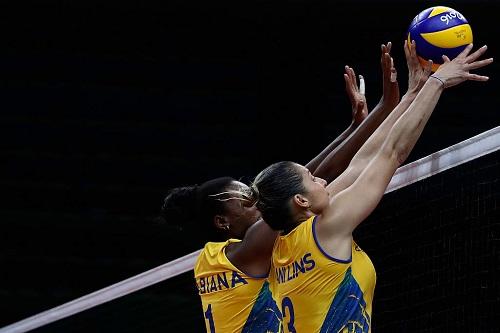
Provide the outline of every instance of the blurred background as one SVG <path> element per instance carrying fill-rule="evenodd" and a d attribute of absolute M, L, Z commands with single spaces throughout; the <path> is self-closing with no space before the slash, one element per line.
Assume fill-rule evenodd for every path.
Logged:
<path fill-rule="evenodd" d="M 351 66 L 366 79 L 368 103 L 371 111 L 381 97 L 380 44 L 391 40 L 402 95 L 407 89 L 407 73 L 402 44 L 413 16 L 436 3 L 424 1 L 178 1 L 28 1 L 1 4 L 0 113 L 2 163 L 0 184 L 3 192 L 0 213 L 0 327 L 107 286 L 203 247 L 203 235 L 180 233 L 177 229 L 153 223 L 168 189 L 226 175 L 247 180 L 274 161 L 291 160 L 305 164 L 350 124 L 351 112 L 343 81 L 344 65 Z M 500 309 L 498 278 L 500 264 L 499 187 L 500 164 L 498 154 L 385 198 L 377 211 L 360 231 L 360 246 L 371 255 L 379 274 L 373 313 L 374 330 L 415 332 L 448 331 L 495 331 L 490 324 Z M 191 272 L 37 330 L 43 332 L 203 332 L 204 323 Z M 445 92 L 408 163 L 499 125 L 498 98 L 500 72 L 498 61 L 479 73 L 491 76 L 488 83 L 469 82 Z M 498 57 L 499 1 L 440 1 L 462 13 L 472 26 L 475 46 L 489 45 L 487 56 Z M 427 215 L 444 204 L 469 209 L 437 218 Z M 405 279 L 405 284 L 395 288 L 390 279 Z M 423 248 L 422 242 L 434 237 L 435 242 Z M 466 218 L 457 227 L 452 221 L 460 217 Z M 456 288 L 439 293 L 444 284 Z M 484 203 L 486 218 L 477 213 Z M 417 261 L 420 255 L 434 262 Z M 455 186 L 451 197 L 447 183 Z M 425 199 L 432 206 L 418 206 Z M 468 229 L 472 220 L 478 229 Z M 410 248 L 422 251 L 401 252 Z M 430 284 L 438 289 L 425 289 Z"/>

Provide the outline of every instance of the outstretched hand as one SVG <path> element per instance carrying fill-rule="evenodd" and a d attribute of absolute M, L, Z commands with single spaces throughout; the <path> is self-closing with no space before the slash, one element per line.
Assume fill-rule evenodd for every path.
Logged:
<path fill-rule="evenodd" d="M 450 60 L 447 56 L 443 55 L 444 62 L 433 75 L 437 78 L 442 81 L 444 88 L 448 88 L 459 84 L 467 80 L 480 81 L 487 81 L 490 77 L 470 73 L 470 70 L 481 68 L 490 64 L 493 62 L 493 58 L 489 58 L 484 60 L 476 60 L 486 52 L 487 46 L 485 45 L 477 50 L 473 53 L 469 54 L 473 48 L 473 44 L 469 44 L 457 57 L 452 60 Z"/>
<path fill-rule="evenodd" d="M 345 72 L 344 76 L 346 87 L 346 91 L 351 103 L 352 107 L 352 120 L 354 125 L 359 125 L 367 117 L 368 113 L 368 109 L 365 94 L 365 84 L 363 76 L 359 75 L 360 82 L 358 87 L 356 76 L 354 71 L 350 66 L 345 66 Z"/>
<path fill-rule="evenodd" d="M 390 54 L 392 43 L 388 41 L 387 45 L 382 43 L 381 48 L 381 65 L 383 77 L 383 94 L 382 98 L 384 102 L 392 103 L 395 107 L 399 102 L 399 87 L 397 79 L 397 72 L 395 68 L 393 59 Z"/>
<path fill-rule="evenodd" d="M 404 45 L 404 50 L 406 58 L 409 73 L 408 82 L 408 92 L 418 92 L 422 88 L 424 84 L 432 73 L 432 61 L 428 61 L 426 66 L 424 68 L 419 61 L 416 52 L 416 44 L 413 40 L 410 45 L 406 39 Z"/>

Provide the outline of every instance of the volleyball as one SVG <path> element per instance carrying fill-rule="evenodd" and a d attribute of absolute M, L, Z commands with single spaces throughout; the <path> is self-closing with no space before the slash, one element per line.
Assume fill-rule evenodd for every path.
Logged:
<path fill-rule="evenodd" d="M 455 58 L 465 47 L 473 41 L 473 36 L 471 28 L 466 19 L 461 13 L 451 8 L 443 6 L 436 6 L 424 10 L 417 15 L 410 24 L 408 31 L 408 43 L 415 39 L 416 45 L 416 52 L 420 62 L 424 67 L 430 58 L 433 62 L 433 66 L 432 71 L 436 71 L 439 65 L 443 63 L 442 55 L 446 55 L 451 59 Z"/>

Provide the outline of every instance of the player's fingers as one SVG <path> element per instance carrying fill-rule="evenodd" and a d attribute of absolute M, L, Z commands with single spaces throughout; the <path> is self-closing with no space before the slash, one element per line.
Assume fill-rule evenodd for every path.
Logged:
<path fill-rule="evenodd" d="M 464 68 L 467 70 L 472 70 L 480 68 L 485 66 L 493 62 L 493 58 L 489 58 L 484 60 L 478 61 L 474 61 L 476 62 L 471 63 Z"/>
<path fill-rule="evenodd" d="M 349 88 L 352 89 L 354 89 L 354 85 L 352 77 L 352 74 L 349 66 L 346 65 L 345 68 L 345 72 L 348 79 L 347 83 L 348 82 L 350 86 Z"/>
<path fill-rule="evenodd" d="M 352 102 L 354 94 L 354 92 L 352 88 L 352 84 L 350 79 L 348 75 L 346 74 L 344 74 L 344 78 L 345 82 L 346 90 L 347 93 L 349 98 L 351 101 Z"/>
<path fill-rule="evenodd" d="M 415 68 L 419 68 L 419 63 L 416 51 L 416 44 L 414 40 L 413 39 L 410 45 L 409 43 L 410 61 L 411 61 L 410 64 Z"/>
<path fill-rule="evenodd" d="M 468 44 L 464 50 L 456 57 L 458 58 L 466 58 L 472 49 L 473 48 L 473 44 L 471 43 L 469 44 Z"/>
<path fill-rule="evenodd" d="M 392 82 L 393 83 L 397 81 L 397 72 L 395 68 L 393 68 L 391 69 L 390 82 Z"/>
<path fill-rule="evenodd" d="M 357 82 L 355 77 L 353 77 L 352 70 L 350 67 L 347 74 L 348 79 L 348 83 L 349 85 L 348 89 L 353 96 L 358 90 Z"/>
<path fill-rule="evenodd" d="M 392 44 L 390 41 L 385 45 L 387 45 L 386 49 L 388 50 L 385 52 L 389 53 L 390 53 L 390 52 L 392 48 Z"/>
<path fill-rule="evenodd" d="M 411 43 L 408 42 L 408 40 L 405 40 L 404 45 L 404 49 L 405 55 L 407 62 L 407 64 L 410 64 L 412 59 L 412 54 L 411 47 L 412 47 Z"/>
<path fill-rule="evenodd" d="M 383 55 L 387 52 L 387 48 L 385 44 L 381 44 L 381 54 Z"/>
<path fill-rule="evenodd" d="M 389 54 L 390 53 L 384 53 L 384 67 L 386 70 L 390 70 L 391 66 L 391 58 Z"/>
<path fill-rule="evenodd" d="M 473 62 L 486 52 L 487 48 L 486 44 L 473 53 L 466 57 L 465 59 L 467 63 Z"/>
<path fill-rule="evenodd" d="M 410 49 L 412 58 L 413 57 L 417 57 L 416 48 L 416 43 L 413 39 L 411 42 L 411 47 Z"/>
<path fill-rule="evenodd" d="M 488 76 L 484 76 L 475 74 L 470 74 L 466 77 L 470 80 L 475 81 L 488 81 L 489 79 L 489 77 Z"/>
<path fill-rule="evenodd" d="M 361 75 L 359 75 L 359 83 L 360 81 L 359 90 L 360 92 L 364 97 L 365 93 L 365 81 L 363 76 Z"/>
<path fill-rule="evenodd" d="M 448 56 L 444 55 L 442 55 L 442 58 L 445 63 L 446 63 L 451 61 Z"/>
<path fill-rule="evenodd" d="M 344 74 L 344 78 L 346 86 L 346 87 L 349 91 L 350 85 L 351 87 L 351 82 L 349 76 L 346 74 Z"/>
<path fill-rule="evenodd" d="M 349 72 L 350 78 L 354 88 L 355 89 L 357 90 L 358 89 L 358 85 L 356 76 L 353 68 L 351 67 L 349 67 Z"/>

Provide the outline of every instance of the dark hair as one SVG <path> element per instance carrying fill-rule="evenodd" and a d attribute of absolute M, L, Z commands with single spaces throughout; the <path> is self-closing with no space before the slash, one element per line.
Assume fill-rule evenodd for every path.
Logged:
<path fill-rule="evenodd" d="M 166 223 L 179 226 L 181 230 L 190 230 L 195 231 L 211 238 L 220 238 L 220 234 L 215 229 L 213 223 L 213 216 L 224 213 L 224 202 L 212 196 L 225 191 L 228 186 L 234 179 L 230 177 L 220 177 L 206 182 L 199 186 L 197 185 L 181 187 L 171 189 L 167 195 L 161 208 L 161 217 Z"/>
<path fill-rule="evenodd" d="M 293 162 L 288 161 L 284 161 L 273 164 L 262 171 L 257 175 L 252 185 L 252 193 L 257 202 L 257 207 L 262 214 L 264 220 L 273 230 L 284 230 L 292 221 L 290 199 L 296 194 L 302 194 L 306 191 L 303 185 L 303 179 L 296 166 Z"/>

